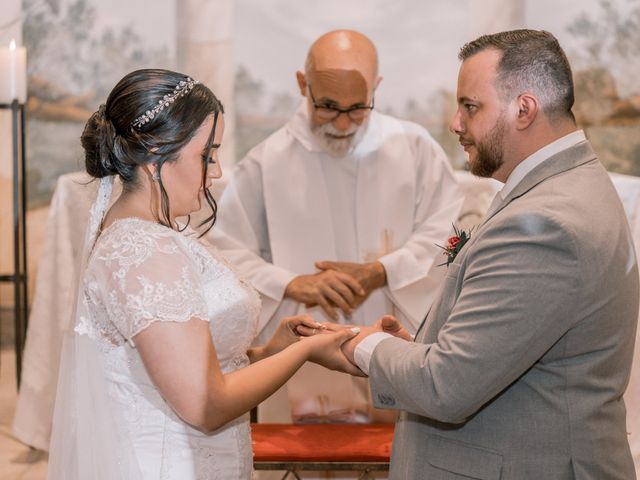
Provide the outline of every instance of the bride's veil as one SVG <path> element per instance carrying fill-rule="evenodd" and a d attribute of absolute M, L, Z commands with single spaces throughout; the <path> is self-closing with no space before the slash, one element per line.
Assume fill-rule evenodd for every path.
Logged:
<path fill-rule="evenodd" d="M 101 178 L 97 199 L 92 206 L 76 278 L 75 306 L 71 323 L 72 327 L 64 336 L 58 382 L 50 448 L 48 480 L 139 480 L 142 476 L 131 447 L 122 412 L 113 409 L 109 401 L 107 384 L 104 374 L 104 362 L 100 352 L 100 343 L 85 330 L 81 333 L 75 329 L 80 325 L 80 320 L 88 314 L 83 293 L 83 275 L 111 196 L 113 177 Z"/>

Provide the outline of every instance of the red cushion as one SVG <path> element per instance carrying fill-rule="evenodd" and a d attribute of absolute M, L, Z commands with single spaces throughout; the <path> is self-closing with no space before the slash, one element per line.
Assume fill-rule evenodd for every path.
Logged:
<path fill-rule="evenodd" d="M 301 425 L 279 424 L 252 424 L 252 434 L 254 457 L 255 462 L 265 461 L 350 462 L 388 462 L 390 456 L 394 425 L 390 424 L 309 424 Z"/>

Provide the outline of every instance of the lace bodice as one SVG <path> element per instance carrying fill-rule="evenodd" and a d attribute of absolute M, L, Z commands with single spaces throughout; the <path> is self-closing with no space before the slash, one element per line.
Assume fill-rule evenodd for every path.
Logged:
<path fill-rule="evenodd" d="M 76 332 L 95 340 L 103 358 L 110 397 L 114 405 L 124 412 L 124 429 L 130 437 L 145 477 L 166 479 L 249 478 L 251 469 L 251 454 L 249 428 L 245 418 L 232 422 L 212 435 L 205 435 L 184 423 L 166 403 L 148 376 L 135 347 L 135 335 L 157 321 L 185 322 L 195 317 L 208 322 L 223 373 L 249 365 L 246 352 L 255 336 L 260 303 L 258 295 L 211 246 L 198 239 L 192 231 L 181 233 L 152 222 L 130 218 L 116 221 L 106 229 L 98 239 L 87 265 L 83 281 L 83 304 Z"/>

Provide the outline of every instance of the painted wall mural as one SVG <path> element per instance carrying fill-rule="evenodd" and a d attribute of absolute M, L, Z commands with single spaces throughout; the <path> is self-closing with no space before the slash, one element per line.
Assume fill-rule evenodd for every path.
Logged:
<path fill-rule="evenodd" d="M 300 102 L 294 72 L 302 67 L 308 46 L 320 33 L 337 28 L 355 28 L 370 36 L 378 46 L 383 80 L 376 93 L 376 109 L 423 124 L 445 148 L 455 168 L 464 168 L 465 159 L 456 139 L 446 128 L 455 107 L 455 89 L 458 66 L 457 53 L 461 45 L 475 37 L 472 1 L 444 2 L 416 0 L 326 0 L 322 2 L 296 2 L 289 0 L 236 0 L 233 25 L 236 68 L 234 99 L 222 99 L 225 103 L 234 102 L 236 109 L 236 160 L 242 157 L 250 148 L 282 125 Z M 151 9 L 148 2 L 140 0 L 24 0 L 24 41 L 29 53 L 28 151 L 29 203 L 31 207 L 46 205 L 59 174 L 83 168 L 79 137 L 85 121 L 104 98 L 115 81 L 132 69 L 152 66 L 170 68 L 175 67 L 175 0 L 156 0 Z M 640 0 L 519 0 L 524 4 L 523 26 L 551 30 L 560 40 L 574 66 L 577 100 L 575 114 L 609 170 L 640 176 L 640 26 Z"/>
<path fill-rule="evenodd" d="M 126 2 L 119 0 L 100 2 L 96 0 L 79 0 L 47 2 L 40 0 L 24 0 L 23 39 L 28 51 L 28 137 L 27 154 L 29 207 L 35 207 L 48 203 L 57 178 L 60 174 L 84 168 L 79 138 L 87 119 L 105 99 L 115 82 L 129 71 L 148 66 L 172 67 L 173 63 L 175 35 L 172 21 L 168 22 L 162 18 L 173 10 L 174 0 L 157 0 L 157 8 L 144 10 L 143 2 Z"/>
<path fill-rule="evenodd" d="M 383 81 L 376 92 L 376 108 L 424 125 L 444 147 L 456 168 L 464 168 L 465 158 L 455 136 L 448 132 L 447 125 L 455 107 L 455 90 L 458 67 L 457 52 L 464 43 L 476 37 L 474 11 L 470 1 L 442 2 L 415 0 L 369 0 L 365 2 L 345 0 L 326 0 L 322 2 L 290 2 L 286 0 L 238 0 L 235 27 L 238 70 L 236 79 L 237 105 L 237 152 L 240 157 L 259 141 L 285 122 L 300 100 L 293 73 L 302 67 L 308 46 L 317 36 L 330 29 L 350 27 L 363 31 L 378 45 Z M 545 29 L 555 34 L 567 52 L 574 69 L 576 89 L 576 116 L 609 170 L 640 176 L 640 53 L 640 0 L 520 0 L 523 4 L 524 18 L 521 27 Z"/>

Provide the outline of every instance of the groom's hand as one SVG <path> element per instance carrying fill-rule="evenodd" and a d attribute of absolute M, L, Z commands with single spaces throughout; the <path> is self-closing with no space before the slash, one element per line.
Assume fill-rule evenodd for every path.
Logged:
<path fill-rule="evenodd" d="M 413 341 L 413 337 L 395 317 L 391 315 L 385 315 L 377 322 L 380 326 L 383 331 L 401 339 L 408 341 Z"/>
<path fill-rule="evenodd" d="M 354 337 L 347 341 L 343 343 L 341 347 L 342 351 L 345 356 L 352 364 L 357 365 L 354 358 L 356 348 L 360 342 L 370 335 L 377 332 L 383 331 L 375 326 L 364 326 L 360 327 L 360 333 Z"/>
<path fill-rule="evenodd" d="M 355 365 L 355 351 L 358 344 L 371 334 L 378 332 L 384 332 L 407 341 L 412 341 L 413 338 L 400 322 L 394 317 L 390 315 L 385 315 L 378 320 L 373 326 L 361 326 L 359 334 L 341 345 L 343 353 L 348 360 Z"/>

